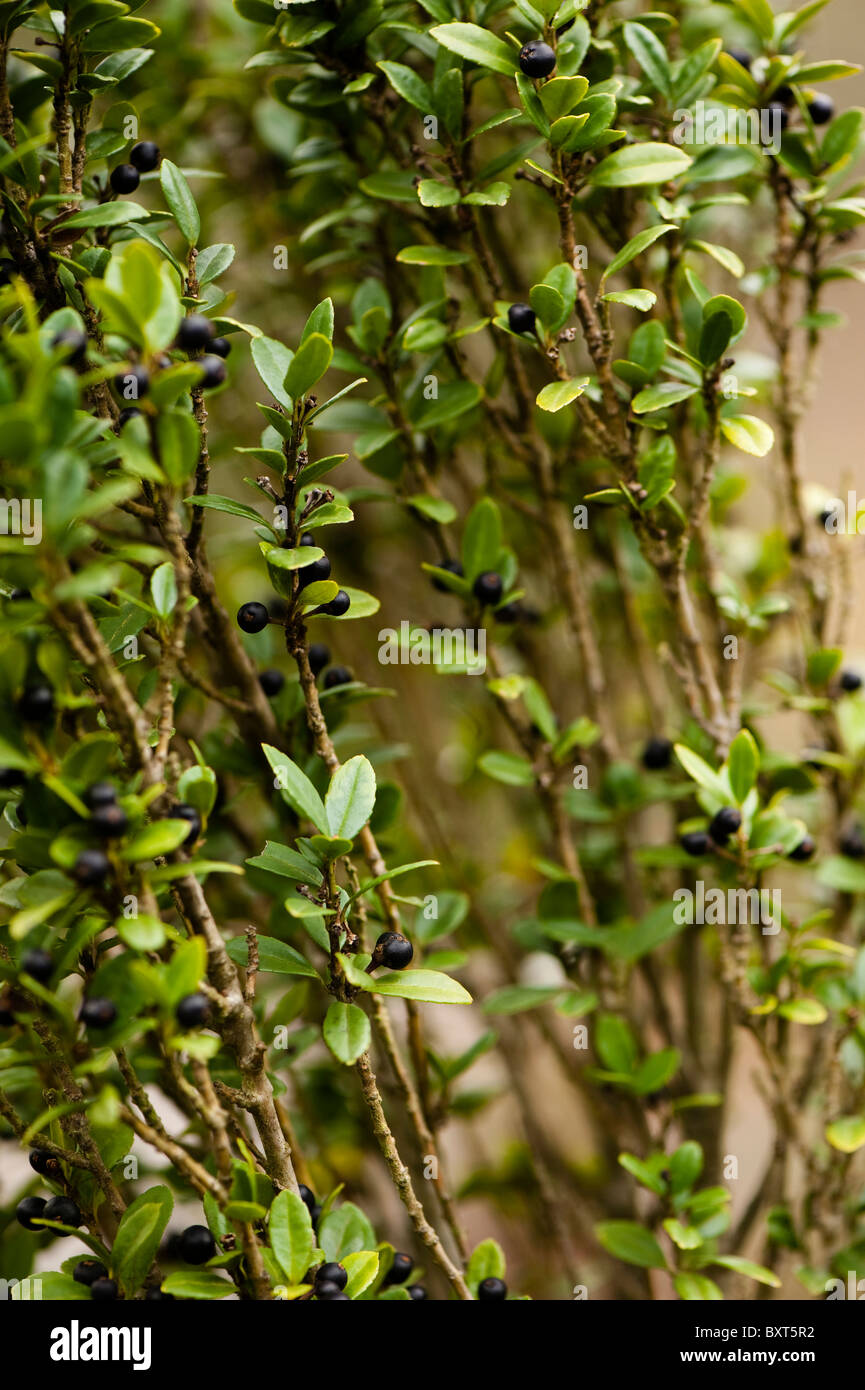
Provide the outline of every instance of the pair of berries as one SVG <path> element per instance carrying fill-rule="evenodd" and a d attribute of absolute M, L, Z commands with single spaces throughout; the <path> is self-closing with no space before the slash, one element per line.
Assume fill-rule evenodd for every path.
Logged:
<path fill-rule="evenodd" d="M 691 857 L 701 857 L 707 854 L 716 846 L 725 846 L 731 835 L 741 827 L 742 819 L 741 814 L 737 808 L 728 806 L 720 809 L 712 819 L 707 832 L 703 831 L 688 832 L 680 838 L 680 845 Z"/>
<path fill-rule="evenodd" d="M 109 180 L 112 190 L 117 194 L 131 193 L 136 190 L 140 182 L 141 173 L 149 172 L 156 168 L 160 160 L 160 150 L 155 143 L 148 141 L 135 143 L 130 152 L 129 162 L 118 165 L 112 170 Z"/>
<path fill-rule="evenodd" d="M 109 781 L 91 784 L 84 793 L 83 800 L 91 813 L 88 823 L 91 830 L 103 840 L 122 837 L 128 829 L 128 819 L 125 812 L 117 803 L 117 793 L 115 788 Z"/>
<path fill-rule="evenodd" d="M 70 1227 L 79 1227 L 82 1223 L 82 1214 L 76 1202 L 69 1197 L 55 1196 L 48 1200 L 37 1196 L 30 1196 L 22 1199 L 18 1204 L 16 1210 L 16 1219 L 27 1230 L 37 1232 L 49 1229 L 36 1224 L 40 1220 L 52 1221 Z M 55 1235 L 65 1236 L 68 1232 L 54 1232 Z"/>
<path fill-rule="evenodd" d="M 312 583 L 326 581 L 331 575 L 331 562 L 325 555 L 298 570 L 299 589 L 303 589 Z M 311 532 L 305 532 L 300 539 L 300 547 L 311 547 L 315 545 L 315 538 Z"/>
<path fill-rule="evenodd" d="M 320 1266 L 315 1273 L 313 1291 L 316 1299 L 322 1301 L 351 1301 L 349 1296 L 344 1292 L 348 1279 L 347 1272 L 341 1264 L 334 1262 L 329 1262 Z"/>
<path fill-rule="evenodd" d="M 410 963 L 413 957 L 413 945 L 402 933 L 390 931 L 382 933 L 377 939 L 370 962 L 366 969 L 366 973 L 371 973 L 381 966 L 397 971 L 405 969 Z"/>

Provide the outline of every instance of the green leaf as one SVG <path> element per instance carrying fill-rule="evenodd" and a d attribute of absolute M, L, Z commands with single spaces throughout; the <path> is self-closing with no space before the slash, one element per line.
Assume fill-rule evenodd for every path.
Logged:
<path fill-rule="evenodd" d="M 847 1154 L 851 1154 L 855 1152 L 865 1144 L 865 1116 L 847 1116 L 835 1121 L 827 1127 L 825 1132 L 827 1141 L 834 1149 Z"/>
<path fill-rule="evenodd" d="M 179 848 L 189 834 L 189 822 L 185 820 L 167 818 L 144 826 L 136 832 L 120 852 L 120 857 L 127 862 L 134 863 L 166 855 Z"/>
<path fill-rule="evenodd" d="M 595 1046 L 599 1057 L 604 1067 L 611 1071 L 624 1074 L 633 1073 L 637 1060 L 637 1049 L 635 1039 L 628 1023 L 617 1015 L 607 1013 L 599 1015 L 595 1027 Z"/>
<path fill-rule="evenodd" d="M 472 584 L 478 575 L 495 567 L 502 544 L 501 514 L 497 505 L 490 497 L 484 497 L 472 508 L 465 526 L 461 551 L 461 558 L 465 579 Z"/>
<path fill-rule="evenodd" d="M 132 1296 L 142 1285 L 156 1256 L 162 1236 L 173 1210 L 173 1197 L 168 1187 L 159 1186 L 150 1189 L 135 1199 L 126 1210 L 120 1222 L 112 1247 L 112 1272 L 127 1295 Z"/>
<path fill-rule="evenodd" d="M 721 311 L 704 320 L 699 343 L 698 354 L 701 362 L 706 366 L 710 366 L 719 361 L 726 351 L 732 337 L 733 326 L 729 315 L 725 312 Z"/>
<path fill-rule="evenodd" d="M 732 792 L 738 804 L 742 805 L 756 782 L 760 761 L 759 751 L 750 730 L 742 729 L 731 744 L 728 757 L 728 771 Z"/>
<path fill-rule="evenodd" d="M 777 1012 L 784 1017 L 804 1025 L 815 1026 L 824 1022 L 828 1016 L 828 1011 L 825 1006 L 816 999 L 808 998 L 801 998 L 786 1001 L 779 1006 Z"/>
<path fill-rule="evenodd" d="M 262 748 L 276 776 L 275 784 L 282 793 L 284 798 L 298 814 L 307 817 L 324 835 L 329 832 L 328 819 L 324 804 L 314 786 L 296 764 L 277 748 L 264 744 Z"/>
<path fill-rule="evenodd" d="M 176 1271 L 163 1280 L 161 1287 L 163 1291 L 179 1298 L 187 1298 L 199 1300 L 212 1300 L 226 1297 L 237 1292 L 235 1284 L 212 1271 L 204 1269 Z"/>
<path fill-rule="evenodd" d="M 747 1259 L 737 1256 L 730 1255 L 712 1257 L 711 1264 L 735 1271 L 760 1283 L 772 1287 L 781 1287 L 781 1280 L 770 1270 Z"/>
<path fill-rule="evenodd" d="M 487 997 L 483 1004 L 483 1012 L 492 1015 L 508 1015 L 518 1013 L 552 1001 L 563 994 L 565 986 L 525 986 L 515 985 L 500 988 Z"/>
<path fill-rule="evenodd" d="M 280 342 L 263 335 L 252 340 L 251 353 L 257 373 L 275 400 L 286 409 L 290 411 L 292 407 L 291 396 L 285 388 L 286 376 L 293 360 L 294 354 Z"/>
<path fill-rule="evenodd" d="M 443 525 L 449 524 L 455 520 L 458 514 L 456 509 L 452 503 L 443 497 L 431 497 L 426 494 L 417 494 L 406 499 L 407 504 L 423 515 L 432 519 Z"/>
<path fill-rule="evenodd" d="M 197 206 L 185 177 L 179 168 L 168 159 L 163 159 L 160 169 L 160 180 L 165 198 L 179 228 L 190 247 L 195 246 L 200 234 L 200 219 Z"/>
<path fill-rule="evenodd" d="M 356 1299 L 375 1281 L 379 1270 L 380 1257 L 377 1251 L 357 1251 L 345 1255 L 341 1262 L 348 1276 L 344 1291 L 350 1299 Z"/>
<path fill-rule="evenodd" d="M 366 991 L 425 1002 L 448 1004 L 471 1004 L 471 996 L 458 981 L 441 972 L 420 969 L 389 973 L 379 977 L 370 976 L 358 966 L 354 958 L 340 954 L 339 959 L 350 983 Z"/>
<path fill-rule="evenodd" d="M 723 1295 L 717 1284 L 706 1276 L 694 1273 L 680 1273 L 674 1277 L 673 1284 L 678 1295 L 684 1301 L 723 1301 Z"/>
<path fill-rule="evenodd" d="M 325 800 L 325 809 L 330 835 L 353 838 L 367 822 L 373 810 L 376 794 L 376 780 L 372 766 L 363 755 L 357 755 L 341 766 L 333 775 Z"/>
<path fill-rule="evenodd" d="M 328 1211 L 318 1225 L 318 1242 L 328 1261 L 343 1262 L 349 1254 L 368 1251 L 376 1245 L 375 1235 L 368 1219 L 362 1211 L 351 1202 L 345 1202 L 339 1208 Z"/>
<path fill-rule="evenodd" d="M 176 605 L 178 595 L 173 563 L 165 562 L 154 571 L 151 577 L 151 591 L 156 611 L 163 620 L 168 620 Z"/>
<path fill-rule="evenodd" d="M 628 1263 L 645 1268 L 666 1268 L 666 1262 L 662 1250 L 652 1233 L 637 1223 L 626 1221 L 609 1221 L 596 1224 L 595 1231 L 602 1246 L 612 1255 Z"/>
<path fill-rule="evenodd" d="M 452 206 L 460 202 L 459 190 L 452 185 L 446 184 L 434 179 L 425 179 L 420 181 L 417 190 L 419 200 L 424 207 L 438 208 Z"/>
<path fill-rule="evenodd" d="M 623 27 L 625 42 L 642 70 L 656 89 L 669 99 L 671 89 L 669 60 L 665 49 L 659 38 L 649 28 L 639 23 L 626 21 Z"/>
<path fill-rule="evenodd" d="M 657 142 L 646 142 L 625 147 L 615 152 L 599 163 L 590 173 L 588 182 L 597 187 L 626 187 L 664 183 L 681 175 L 691 164 L 691 158 L 679 147 Z"/>
<path fill-rule="evenodd" d="M 309 886 L 317 888 L 321 886 L 322 874 L 305 857 L 294 850 L 275 842 L 267 841 L 261 855 L 249 859 L 245 862 L 251 867 L 255 867 Z"/>
<path fill-rule="evenodd" d="M 470 61 L 507 76 L 514 77 L 518 66 L 515 51 L 487 30 L 470 23 L 448 23 L 431 27 L 430 34 L 437 42 L 449 50 Z"/>
<path fill-rule="evenodd" d="M 424 115 L 433 111 L 433 96 L 428 84 L 411 67 L 395 62 L 381 61 L 376 64 L 385 74 L 394 90 Z"/>
<path fill-rule="evenodd" d="M 258 936 L 259 968 L 263 971 L 319 979 L 316 970 L 305 960 L 301 954 L 288 944 L 276 938 L 267 936 Z M 231 959 L 245 967 L 248 963 L 248 944 L 245 937 L 236 937 L 229 941 L 226 948 Z"/>
<path fill-rule="evenodd" d="M 535 775 L 529 760 L 519 754 L 495 750 L 482 754 L 477 763 L 478 768 L 488 776 L 506 785 L 527 787 L 534 785 Z"/>
<path fill-rule="evenodd" d="M 656 241 L 670 232 L 679 230 L 674 223 L 663 223 L 658 225 L 644 229 L 629 240 L 626 244 L 614 257 L 602 274 L 601 282 L 602 286 L 607 279 L 633 260 Z"/>
<path fill-rule="evenodd" d="M 472 259 L 471 254 L 435 245 L 422 245 L 412 245 L 402 248 L 396 257 L 397 261 L 406 264 L 426 266 L 450 266 L 464 264 Z"/>
<path fill-rule="evenodd" d="M 309 1210 L 299 1194 L 283 1190 L 274 1199 L 270 1207 L 268 1218 L 268 1230 L 273 1253 L 291 1285 L 300 1283 L 312 1263 L 316 1242 Z"/>
<path fill-rule="evenodd" d="M 589 383 L 589 377 L 582 377 L 563 381 L 552 382 L 540 390 L 536 398 L 536 404 L 542 409 L 551 413 L 556 413 L 582 395 Z"/>
<path fill-rule="evenodd" d="M 114 202 L 100 205 L 90 209 L 81 210 L 64 219 L 62 225 L 63 229 L 76 228 L 91 228 L 118 225 L 148 217 L 147 209 L 133 202 Z"/>
<path fill-rule="evenodd" d="M 688 399 L 697 393 L 697 387 L 678 382 L 669 381 L 647 387 L 639 392 L 632 402 L 632 409 L 635 414 L 644 414 L 662 410 Z"/>
<path fill-rule="evenodd" d="M 506 1272 L 506 1263 L 504 1254 L 499 1244 L 493 1238 L 487 1238 L 479 1243 L 472 1252 L 466 1267 L 466 1281 L 472 1294 L 476 1297 L 478 1285 L 488 1278 L 504 1279 Z"/>
<path fill-rule="evenodd" d="M 726 439 L 737 448 L 750 455 L 761 458 L 768 454 L 774 445 L 774 436 L 772 428 L 764 421 L 756 417 L 744 415 L 723 417 L 721 421 L 721 430 Z"/>
<path fill-rule="evenodd" d="M 676 1195 L 690 1190 L 699 1177 L 703 1169 L 704 1157 L 701 1145 L 695 1141 L 686 1141 L 677 1148 L 670 1158 L 669 1166 L 671 1191 Z"/>
<path fill-rule="evenodd" d="M 322 333 L 312 333 L 300 346 L 291 363 L 286 374 L 284 385 L 289 395 L 294 398 L 305 396 L 316 384 L 328 369 L 333 355 L 333 345 Z"/>
<path fill-rule="evenodd" d="M 653 307 L 657 300 L 656 292 L 642 289 L 634 289 L 622 291 L 604 293 L 601 297 L 606 302 L 621 303 L 634 308 L 641 312 L 647 312 Z"/>
<path fill-rule="evenodd" d="M 697 754 L 685 745 L 677 744 L 673 747 L 677 758 L 688 775 L 699 784 L 716 795 L 726 797 L 727 789 L 722 777 L 716 772 Z"/>
<path fill-rule="evenodd" d="M 366 1014 L 359 1006 L 335 1001 L 330 1004 L 323 1025 L 323 1034 L 325 1042 L 337 1060 L 346 1065 L 352 1065 L 370 1046 L 370 1024 Z"/>
<path fill-rule="evenodd" d="M 254 508 L 230 498 L 214 494 L 193 495 L 185 500 L 190 505 L 223 512 L 244 518 L 258 525 L 265 524 L 264 519 Z"/>

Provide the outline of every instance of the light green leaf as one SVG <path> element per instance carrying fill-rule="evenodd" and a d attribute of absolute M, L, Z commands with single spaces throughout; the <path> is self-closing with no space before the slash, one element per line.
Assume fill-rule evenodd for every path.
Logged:
<path fill-rule="evenodd" d="M 376 795 L 376 780 L 372 766 L 363 755 L 356 755 L 334 773 L 325 800 L 325 809 L 330 835 L 353 838 L 366 823 L 372 813 Z"/>
<path fill-rule="evenodd" d="M 305 816 L 325 835 L 330 831 L 324 804 L 314 786 L 296 764 L 277 748 L 264 744 L 262 748 L 276 776 L 275 786 L 281 791 L 284 798 L 298 814 Z"/>
<path fill-rule="evenodd" d="M 597 187 L 626 187 L 664 183 L 681 175 L 691 164 L 691 158 L 679 147 L 657 142 L 647 142 L 628 146 L 616 151 L 598 164 L 589 176 L 588 182 Z"/>
<path fill-rule="evenodd" d="M 291 363 L 286 374 L 284 385 L 286 392 L 293 398 L 304 396 L 312 389 L 328 369 L 333 355 L 333 344 L 321 333 L 312 333 L 300 346 Z"/>
<path fill-rule="evenodd" d="M 370 1046 L 370 1024 L 366 1014 L 359 1006 L 335 1001 L 330 1004 L 323 1025 L 323 1035 L 326 1043 L 337 1060 L 346 1065 L 352 1065 Z"/>
<path fill-rule="evenodd" d="M 268 1229 L 273 1253 L 291 1284 L 299 1284 L 312 1262 L 316 1241 L 308 1208 L 299 1195 L 289 1191 L 281 1191 L 271 1204 L 268 1219 Z"/>
<path fill-rule="evenodd" d="M 556 413 L 582 395 L 589 383 L 589 377 L 582 377 L 563 381 L 552 382 L 540 390 L 536 398 L 536 404 L 542 409 L 551 413 Z"/>
<path fill-rule="evenodd" d="M 666 1262 L 662 1250 L 652 1233 L 642 1226 L 634 1222 L 624 1221 L 608 1221 L 595 1225 L 595 1231 L 601 1244 L 610 1254 L 630 1264 L 645 1268 L 666 1268 Z"/>
<path fill-rule="evenodd" d="M 190 247 L 195 246 L 200 234 L 200 219 L 197 206 L 185 177 L 179 168 L 168 159 L 163 159 L 160 169 L 160 180 L 165 198 L 179 228 Z"/>
<path fill-rule="evenodd" d="M 449 50 L 470 61 L 507 76 L 515 76 L 518 64 L 515 51 L 487 30 L 471 23 L 448 23 L 432 27 L 429 33 L 434 39 Z"/>
<path fill-rule="evenodd" d="M 448 1004 L 467 1004 L 471 1002 L 471 996 L 458 981 L 441 972 L 419 969 L 388 973 L 380 977 L 374 977 L 365 973 L 353 957 L 340 955 L 339 960 L 351 984 L 366 991 L 425 1002 Z"/>
<path fill-rule="evenodd" d="M 772 428 L 764 421 L 755 416 L 725 416 L 721 421 L 721 430 L 726 439 L 737 448 L 750 455 L 761 458 L 768 454 L 774 445 L 774 436 Z"/>

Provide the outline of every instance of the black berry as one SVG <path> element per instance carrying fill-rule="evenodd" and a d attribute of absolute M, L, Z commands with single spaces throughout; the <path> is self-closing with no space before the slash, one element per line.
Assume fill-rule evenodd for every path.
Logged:
<path fill-rule="evenodd" d="M 253 634 L 261 631 L 267 626 L 269 619 L 268 611 L 264 604 L 252 601 L 242 605 L 237 612 L 236 619 L 239 627 L 246 633 Z"/>
<path fill-rule="evenodd" d="M 0 770 L 0 790 L 10 790 L 23 785 L 26 779 L 24 774 L 20 769 L 4 768 Z"/>
<path fill-rule="evenodd" d="M 115 1005 L 110 999 L 103 997 L 93 997 L 85 1000 L 81 1007 L 79 1015 L 80 1020 L 87 1028 L 102 1029 L 110 1027 L 115 1021 L 117 1017 L 117 1010 Z"/>
<path fill-rule="evenodd" d="M 198 1225 L 193 1225 L 182 1232 L 179 1239 L 178 1246 L 180 1257 L 187 1263 L 195 1265 L 204 1264 L 216 1254 L 216 1245 L 213 1235 L 206 1226 Z"/>
<path fill-rule="evenodd" d="M 796 847 L 788 853 L 788 858 L 796 862 L 806 862 L 811 859 L 816 849 L 816 845 L 814 839 L 809 835 L 805 835 Z"/>
<path fill-rule="evenodd" d="M 507 1297 L 507 1284 L 499 1278 L 489 1277 L 479 1282 L 477 1296 L 479 1301 L 504 1301 Z"/>
<path fill-rule="evenodd" d="M 308 654 L 309 665 L 314 676 L 318 676 L 323 669 L 328 665 L 331 655 L 329 648 L 324 643 L 313 643 L 309 645 Z"/>
<path fill-rule="evenodd" d="M 461 563 L 455 559 L 446 559 L 439 563 L 438 568 L 458 577 L 463 577 L 463 571 Z M 438 592 L 451 592 L 439 577 L 433 575 L 432 580 L 432 585 Z"/>
<path fill-rule="evenodd" d="M 413 948 L 411 942 L 401 933 L 390 931 L 381 934 L 377 939 L 367 971 L 369 973 L 383 965 L 392 970 L 402 970 L 408 966 L 413 956 Z"/>
<path fill-rule="evenodd" d="M 150 1287 L 144 1292 L 144 1301 L 175 1301 L 175 1296 L 169 1293 L 163 1291 L 157 1287 Z"/>
<path fill-rule="evenodd" d="M 786 129 L 789 123 L 790 117 L 790 113 L 788 107 L 784 103 L 774 100 L 769 103 L 768 109 L 771 113 L 776 113 L 782 130 Z"/>
<path fill-rule="evenodd" d="M 76 1202 L 69 1198 L 62 1196 L 55 1196 L 48 1201 L 42 1214 L 44 1218 L 71 1227 L 79 1227 L 82 1222 L 81 1212 Z M 62 1236 L 66 1233 L 54 1233 Z"/>
<path fill-rule="evenodd" d="M 345 1292 L 338 1291 L 323 1301 L 351 1301 L 350 1297 Z"/>
<path fill-rule="evenodd" d="M 792 87 L 784 83 L 776 89 L 772 97 L 772 104 L 778 103 L 786 107 L 791 107 L 795 102 L 795 94 Z"/>
<path fill-rule="evenodd" d="M 146 395 L 149 389 L 150 381 L 149 373 L 145 367 L 138 365 L 128 367 L 113 378 L 115 388 L 119 396 L 125 401 L 137 401 Z"/>
<path fill-rule="evenodd" d="M 79 330 L 73 329 L 66 329 L 55 335 L 50 345 L 56 349 L 62 349 L 66 360 L 76 366 L 83 365 L 86 359 L 87 349 L 87 339 L 85 334 Z"/>
<path fill-rule="evenodd" d="M 324 1301 L 329 1301 L 342 1294 L 342 1288 L 335 1282 L 328 1280 L 324 1280 L 320 1281 L 316 1280 L 314 1287 L 314 1292 L 317 1299 Z"/>
<path fill-rule="evenodd" d="M 210 320 L 203 315 L 197 314 L 190 314 L 182 320 L 176 336 L 176 344 L 179 349 L 188 352 L 200 351 L 208 346 L 213 336 L 213 326 Z"/>
<path fill-rule="evenodd" d="M 111 172 L 109 182 L 114 192 L 118 194 L 130 193 L 136 190 L 140 182 L 140 175 L 138 169 L 132 164 L 127 163 L 116 166 Z"/>
<path fill-rule="evenodd" d="M 199 385 L 204 390 L 215 388 L 225 382 L 227 375 L 227 370 L 223 359 L 219 356 L 209 354 L 199 359 L 201 374 Z"/>
<path fill-rule="evenodd" d="M 323 689 L 329 690 L 350 683 L 353 679 L 352 673 L 347 667 L 341 666 L 334 666 L 327 671 L 324 677 L 323 684 Z"/>
<path fill-rule="evenodd" d="M 37 1196 L 29 1196 L 22 1199 L 16 1207 L 16 1220 L 26 1229 L 34 1232 L 44 1229 L 34 1224 L 34 1219 L 42 1217 L 47 1204 L 45 1199 Z"/>
<path fill-rule="evenodd" d="M 860 689 L 863 683 L 862 677 L 855 672 L 851 671 L 842 671 L 839 682 L 841 689 L 847 692 L 854 692 Z"/>
<path fill-rule="evenodd" d="M 703 831 L 696 831 L 686 833 L 680 837 L 680 846 L 687 854 L 693 857 L 702 857 L 709 853 L 713 846 L 709 835 Z"/>
<path fill-rule="evenodd" d="M 524 74 L 533 78 L 540 78 L 548 76 L 554 69 L 556 65 L 556 53 L 546 42 L 535 40 L 524 45 L 519 54 L 519 65 Z"/>
<path fill-rule="evenodd" d="M 395 1252 L 393 1261 L 385 1277 L 384 1284 L 398 1285 L 404 1283 L 411 1273 L 414 1266 L 414 1262 L 411 1256 L 405 1253 Z"/>
<path fill-rule="evenodd" d="M 196 808 L 185 803 L 179 803 L 171 808 L 167 818 L 186 820 L 190 825 L 190 831 L 182 843 L 184 847 L 190 847 L 200 838 L 202 831 L 202 824 L 201 817 Z"/>
<path fill-rule="evenodd" d="M 329 1262 L 320 1266 L 315 1275 L 315 1282 L 316 1286 L 326 1281 L 335 1285 L 338 1290 L 344 1289 L 348 1280 L 347 1272 L 341 1264 L 334 1262 Z"/>
<path fill-rule="evenodd" d="M 653 736 L 647 741 L 642 754 L 642 760 L 644 767 L 650 770 L 662 770 L 670 767 L 673 751 L 673 745 L 671 741 L 663 737 Z"/>
<path fill-rule="evenodd" d="M 54 701 L 54 693 L 50 685 L 44 684 L 35 684 L 25 688 L 18 701 L 17 710 L 20 718 L 28 723 L 41 724 L 48 722 L 53 718 L 55 706 Z"/>
<path fill-rule="evenodd" d="M 44 984 L 50 979 L 54 967 L 52 957 L 47 951 L 40 949 L 32 949 L 24 954 L 21 961 L 21 969 L 37 981 Z"/>
<path fill-rule="evenodd" d="M 317 1204 L 315 1196 L 311 1189 L 306 1184 L 300 1183 L 298 1189 L 300 1197 L 312 1215 Z"/>
<path fill-rule="evenodd" d="M 91 1284 L 91 1298 L 95 1301 L 114 1301 L 118 1299 L 119 1293 L 118 1286 L 115 1280 L 110 1278 L 100 1277 Z"/>
<path fill-rule="evenodd" d="M 181 1026 L 188 1029 L 205 1026 L 209 1022 L 211 1011 L 210 1002 L 204 994 L 197 992 L 186 996 L 180 1000 L 176 1008 L 176 1017 Z"/>
<path fill-rule="evenodd" d="M 311 583 L 327 580 L 331 572 L 331 563 L 327 555 L 323 556 L 298 570 L 299 588 L 303 589 Z"/>
<path fill-rule="evenodd" d="M 55 1178 L 59 1176 L 61 1171 L 59 1161 L 51 1154 L 44 1150 L 36 1149 L 29 1154 L 29 1161 L 31 1168 L 41 1176 Z"/>
<path fill-rule="evenodd" d="M 92 784 L 84 791 L 82 799 L 87 807 L 92 811 L 104 806 L 116 804 L 117 792 L 113 784 L 104 781 Z"/>
<path fill-rule="evenodd" d="M 10 602 L 18 602 L 32 599 L 32 594 L 29 589 L 15 587 L 10 593 L 8 597 Z"/>
<path fill-rule="evenodd" d="M 107 1279 L 108 1271 L 104 1264 L 95 1259 L 85 1258 L 78 1262 L 73 1270 L 73 1279 L 77 1282 L 87 1286 L 92 1286 L 97 1279 Z"/>
<path fill-rule="evenodd" d="M 140 172 L 149 172 L 156 168 L 160 160 L 160 148 L 152 141 L 142 141 L 135 144 L 130 151 L 129 158 L 131 164 Z"/>
<path fill-rule="evenodd" d="M 739 810 L 734 807 L 728 806 L 720 809 L 711 820 L 708 834 L 717 845 L 724 845 L 732 834 L 740 828 L 742 819 Z"/>
<path fill-rule="evenodd" d="M 270 698 L 277 696 L 284 686 L 285 682 L 285 677 L 283 673 L 276 669 L 269 668 L 264 670 L 259 673 L 259 683 L 263 692 Z"/>
<path fill-rule="evenodd" d="M 518 602 L 511 602 L 496 609 L 495 614 L 495 621 L 502 624 L 512 624 L 518 622 L 523 615 L 523 610 Z"/>
<path fill-rule="evenodd" d="M 503 591 L 503 582 L 501 576 L 493 571 L 488 571 L 479 575 L 475 580 L 473 586 L 473 592 L 475 596 L 483 606 L 492 606 L 500 601 Z"/>
<path fill-rule="evenodd" d="M 110 862 L 107 857 L 101 850 L 88 849 L 81 852 L 76 859 L 73 870 L 73 875 L 77 882 L 83 886 L 93 886 L 103 882 L 110 869 Z"/>
<path fill-rule="evenodd" d="M 408 1291 L 410 1299 L 414 1301 L 426 1301 L 428 1298 L 428 1293 L 425 1287 L 419 1284 L 416 1284 L 409 1287 Z"/>
<path fill-rule="evenodd" d="M 95 809 L 92 813 L 88 823 L 96 835 L 104 839 L 117 838 L 125 834 L 128 827 L 128 818 L 122 808 L 116 804 L 103 804 Z"/>
<path fill-rule="evenodd" d="M 535 312 L 530 305 L 523 303 L 515 303 L 508 308 L 508 325 L 511 331 L 518 334 L 534 332 L 536 317 Z"/>
<path fill-rule="evenodd" d="M 229 356 L 232 349 L 232 344 L 228 339 L 222 336 L 218 336 L 213 338 L 210 344 L 210 352 L 220 358 L 225 359 Z"/>
<path fill-rule="evenodd" d="M 340 589 L 334 599 L 328 603 L 320 606 L 316 612 L 336 617 L 341 617 L 349 610 L 351 601 L 349 595 L 344 589 Z"/>
<path fill-rule="evenodd" d="M 300 547 L 310 547 L 316 544 L 314 533 L 307 531 L 301 535 L 299 543 Z"/>
<path fill-rule="evenodd" d="M 839 848 L 842 854 L 853 859 L 860 859 L 865 858 L 865 836 L 860 826 L 854 825 L 844 832 L 839 841 Z"/>
<path fill-rule="evenodd" d="M 822 93 L 817 93 L 810 101 L 807 108 L 812 120 L 815 125 L 822 125 L 827 123 L 834 117 L 835 107 L 832 97 Z"/>

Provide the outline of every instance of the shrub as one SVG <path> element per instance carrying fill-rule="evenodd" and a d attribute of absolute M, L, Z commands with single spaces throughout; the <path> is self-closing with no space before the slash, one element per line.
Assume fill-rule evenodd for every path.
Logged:
<path fill-rule="evenodd" d="M 835 109 L 823 87 L 857 69 L 805 54 L 803 30 L 820 5 L 773 15 L 767 0 L 649 5 L 546 0 L 463 8 L 453 2 L 190 5 L 0 3 L 0 145 L 4 254 L 0 295 L 0 435 L 4 459 L 0 737 L 4 879 L 0 892 L 0 1133 L 31 1153 L 0 1227 L 0 1275 L 40 1277 L 46 1299 L 420 1299 L 434 1297 L 754 1298 L 764 1285 L 806 1298 L 865 1265 L 862 1201 L 865 956 L 862 937 L 864 700 L 846 644 L 852 516 L 806 477 L 800 438 L 835 281 L 863 278 L 850 240 L 865 215 L 853 165 L 862 145 L 862 111 Z M 744 1106 L 764 1143 L 729 1152 Z M 464 1230 L 467 1200 L 484 1238 L 472 1249 Z"/>

